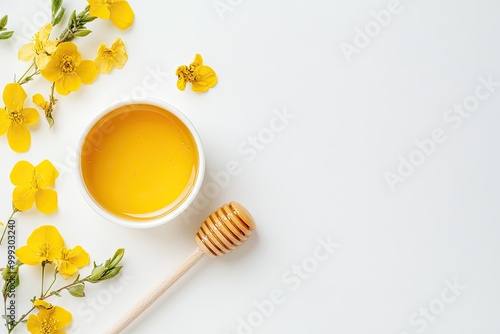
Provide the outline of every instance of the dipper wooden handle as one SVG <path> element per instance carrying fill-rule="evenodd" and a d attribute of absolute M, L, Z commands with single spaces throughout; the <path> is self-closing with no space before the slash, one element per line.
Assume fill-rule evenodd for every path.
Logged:
<path fill-rule="evenodd" d="M 222 206 L 205 219 L 195 236 L 198 247 L 186 258 L 184 262 L 175 269 L 174 272 L 166 277 L 161 281 L 131 309 L 111 328 L 104 333 L 108 334 L 116 334 L 120 333 L 163 294 L 205 255 L 212 257 L 216 257 L 221 256 L 230 252 L 245 242 L 255 228 L 255 223 L 253 218 L 249 212 L 239 203 L 233 201 L 228 204 Z"/>

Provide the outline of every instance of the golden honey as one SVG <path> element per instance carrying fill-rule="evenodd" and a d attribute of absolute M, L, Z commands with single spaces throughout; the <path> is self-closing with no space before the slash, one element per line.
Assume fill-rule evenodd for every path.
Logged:
<path fill-rule="evenodd" d="M 116 216 L 139 221 L 160 217 L 174 210 L 190 193 L 196 180 L 199 166 L 199 158 L 196 143 L 190 131 L 178 117 L 166 110 L 149 104 L 131 104 L 120 107 L 106 115 L 93 126 L 83 140 L 81 156 L 81 170 L 85 185 L 92 198 L 103 209 Z"/>

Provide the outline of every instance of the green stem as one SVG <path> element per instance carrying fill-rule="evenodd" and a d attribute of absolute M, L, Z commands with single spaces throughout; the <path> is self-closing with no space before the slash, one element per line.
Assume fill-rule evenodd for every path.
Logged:
<path fill-rule="evenodd" d="M 56 295 L 63 291 L 64 290 L 68 289 L 73 286 L 77 284 L 83 283 L 87 281 L 91 276 L 92 275 L 88 275 L 88 276 L 82 279 L 77 280 L 73 282 L 58 289 L 51 292 L 45 296 L 41 297 L 40 300 L 43 300 L 52 296 L 52 295 Z"/>
<path fill-rule="evenodd" d="M 46 262 L 44 262 L 46 261 L 42 262 L 42 267 L 41 274 L 42 272 L 41 283 L 41 291 L 40 298 L 42 298 L 44 294 L 44 284 L 45 268 Z"/>
<path fill-rule="evenodd" d="M 52 282 L 45 292 L 42 296 L 42 297 L 48 294 L 50 290 L 53 286 L 57 279 L 57 272 L 58 274 L 57 269 L 54 273 L 54 278 Z"/>
<path fill-rule="evenodd" d="M 13 329 L 27 317 L 36 307 L 34 305 L 30 310 L 21 316 L 18 320 L 14 322 L 10 328 L 8 333 L 11 333 Z"/>
<path fill-rule="evenodd" d="M 17 83 L 22 84 L 27 82 L 28 81 L 22 82 L 25 77 L 26 77 L 29 72 L 35 65 L 35 61 L 34 60 L 30 66 L 17 81 Z"/>
<path fill-rule="evenodd" d="M 5 321 L 5 325 L 7 328 L 9 333 L 10 333 L 10 329 L 9 322 L 7 315 L 7 299 L 5 295 L 4 294 L 4 299 L 3 297 L 4 303 L 3 302 L 4 306 L 4 313 Z"/>
<path fill-rule="evenodd" d="M 14 208 L 12 213 L 8 220 L 1 237 L 0 238 L 0 246 L 2 242 L 6 232 L 8 226 L 8 222 L 11 220 L 12 220 L 13 217 L 16 212 L 21 211 L 16 208 Z"/>
<path fill-rule="evenodd" d="M 62 291 L 69 288 L 74 285 L 78 284 L 83 283 L 88 280 L 91 276 L 92 275 L 88 275 L 88 276 L 82 279 L 76 281 L 51 292 L 50 293 L 46 292 L 47 294 L 40 297 L 39 300 L 44 300 L 54 295 L 58 294 Z M 36 307 L 34 305 L 29 311 L 24 314 L 8 328 L 8 333 L 11 333 L 14 328 L 15 327 L 25 319 Z M 43 273 L 45 263 L 43 263 L 42 266 L 42 271 Z M 6 311 L 6 306 L 4 306 L 4 307 Z M 48 290 L 52 287 L 52 283 L 51 286 Z M 42 278 L 42 283 L 43 281 L 43 276 Z M 53 284 L 56 281 L 54 280 Z M 4 304 L 6 303 L 4 300 Z"/>
<path fill-rule="evenodd" d="M 85 9 L 76 16 L 76 24 L 74 25 L 70 28 L 65 28 L 63 32 L 61 34 L 59 38 L 59 43 L 61 43 L 72 40 L 75 37 L 74 34 L 77 30 L 80 23 L 81 18 L 86 16 L 89 14 L 90 6 L 87 6 Z"/>

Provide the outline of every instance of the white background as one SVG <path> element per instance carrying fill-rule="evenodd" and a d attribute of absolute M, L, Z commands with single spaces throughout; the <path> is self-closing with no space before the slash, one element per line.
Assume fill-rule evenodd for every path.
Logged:
<path fill-rule="evenodd" d="M 51 301 L 72 311 L 74 320 L 69 333 L 100 333 L 110 326 L 159 280 L 165 276 L 195 248 L 194 234 L 204 218 L 220 205 L 234 199 L 244 204 L 253 213 L 259 229 L 242 248 L 220 259 L 204 259 L 128 329 L 127 333 L 233 334 L 238 333 L 400 334 L 429 333 L 499 333 L 498 314 L 500 310 L 499 217 L 500 160 L 498 156 L 500 93 L 499 86 L 465 119 L 443 119 L 454 105 L 472 101 L 481 77 L 500 82 L 500 4 L 496 0 L 458 1 L 401 0 L 385 28 L 376 23 L 373 12 L 387 10 L 390 1 L 206 0 L 145 2 L 129 0 L 137 16 L 132 28 L 122 32 L 107 21 L 94 21 L 87 26 L 95 33 L 75 41 L 85 59 L 94 59 L 99 43 L 111 44 L 119 35 L 126 42 L 129 60 L 125 68 L 99 77 L 96 82 L 60 99 L 54 116 L 56 124 L 50 131 L 43 117 L 32 130 L 32 147 L 27 154 L 12 153 L 5 136 L 0 138 L 0 214 L 4 223 L 11 211 L 10 169 L 21 158 L 36 164 L 47 158 L 57 165 L 61 174 L 55 187 L 59 194 L 59 211 L 47 217 L 34 209 L 17 215 L 20 246 L 35 227 L 50 223 L 58 227 L 69 247 L 81 244 L 96 262 L 102 262 L 121 246 L 127 249 L 121 279 L 87 287 L 87 297 L 79 300 L 67 295 Z M 162 99 L 182 110 L 198 129 L 208 158 L 204 187 L 232 161 L 237 161 L 241 170 L 207 204 L 199 200 L 197 213 L 151 230 L 132 230 L 109 223 L 92 211 L 77 190 L 74 152 L 81 132 L 91 117 L 108 105 L 132 95 Z M 1 88 L 29 65 L 17 60 L 17 49 L 31 38 L 32 31 L 47 22 L 48 0 L 1 3 L 0 14 L 9 14 L 9 26 L 18 38 L 0 42 Z M 218 85 L 205 94 L 177 90 L 175 71 L 178 65 L 189 64 L 198 52 L 218 74 Z M 20 312 L 30 306 L 28 300 L 38 292 L 39 268 L 23 267 L 19 304 Z M 397 174 L 401 159 L 410 159 L 426 159 L 391 189 L 386 179 L 387 172 Z M 437 128 L 445 138 L 424 157 L 414 141 L 426 141 Z M 268 129 L 278 111 L 294 115 L 270 138 Z M 41 77 L 26 86 L 29 95 L 48 92 L 50 84 Z M 258 136 L 266 142 L 255 156 L 241 150 L 250 147 L 249 137 Z M 279 303 L 262 311 L 255 305 L 273 295 L 280 294 Z M 317 247 L 328 238 L 339 245 L 330 255 Z M 66 7 L 80 11 L 86 4 L 83 0 L 65 2 Z M 348 58 L 341 50 L 347 43 L 358 50 Z M 369 41 L 363 41 L 358 30 L 371 29 Z M 213 4 L 230 6 L 218 12 Z M 291 272 L 298 265 L 305 274 Z M 451 283 L 460 286 L 454 291 L 447 288 Z"/>

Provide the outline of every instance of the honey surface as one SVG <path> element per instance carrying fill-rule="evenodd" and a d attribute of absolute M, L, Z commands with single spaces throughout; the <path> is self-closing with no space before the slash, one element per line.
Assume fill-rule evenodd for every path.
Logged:
<path fill-rule="evenodd" d="M 155 106 L 137 104 L 122 107 L 109 114 L 95 125 L 85 138 L 82 148 L 81 166 L 83 179 L 90 194 L 103 209 L 117 216 L 131 218 L 139 220 L 157 217 L 172 211 L 189 193 L 198 173 L 198 154 L 195 142 L 187 127 L 173 114 Z"/>

